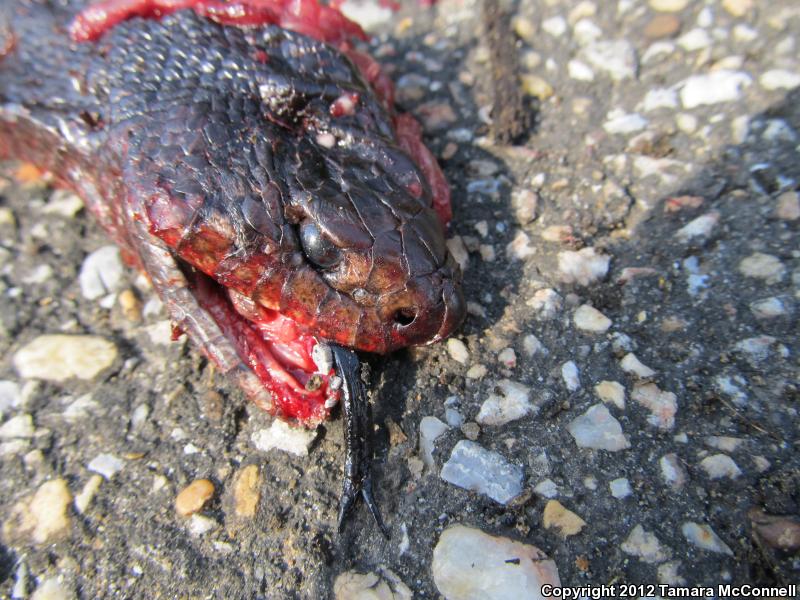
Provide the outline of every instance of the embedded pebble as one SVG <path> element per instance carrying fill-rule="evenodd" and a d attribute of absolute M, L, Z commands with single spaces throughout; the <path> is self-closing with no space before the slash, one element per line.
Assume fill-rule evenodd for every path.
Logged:
<path fill-rule="evenodd" d="M 268 429 L 260 429 L 252 434 L 251 439 L 255 447 L 259 450 L 265 452 L 276 449 L 300 456 L 307 456 L 309 448 L 316 438 L 317 434 L 316 430 L 290 427 L 287 423 L 276 418 Z"/>
<path fill-rule="evenodd" d="M 57 215 L 66 218 L 73 218 L 84 206 L 83 202 L 74 192 L 59 189 L 54 191 L 50 196 L 47 203 L 42 208 L 42 214 Z"/>
<path fill-rule="evenodd" d="M 376 572 L 362 573 L 353 570 L 342 573 L 336 577 L 333 588 L 335 600 L 412 600 L 413 594 L 408 586 L 393 572 L 384 566 L 380 566 Z"/>
<path fill-rule="evenodd" d="M 576 327 L 581 330 L 596 333 L 603 333 L 608 330 L 613 322 L 601 312 L 590 305 L 585 304 L 577 308 L 573 316 L 573 321 Z"/>
<path fill-rule="evenodd" d="M 507 347 L 502 350 L 498 355 L 498 361 L 502 364 L 507 368 L 512 369 L 516 367 L 517 361 L 516 354 L 513 348 Z"/>
<path fill-rule="evenodd" d="M 15 504 L 11 509 L 8 518 L 3 524 L 3 535 L 4 539 L 24 540 L 29 539 L 37 544 L 48 543 L 66 534 L 71 524 L 68 508 L 73 499 L 65 479 L 55 479 L 42 484 L 32 496 Z"/>
<path fill-rule="evenodd" d="M 662 476 L 666 484 L 674 490 L 678 490 L 682 488 L 686 482 L 688 477 L 685 468 L 676 454 L 671 453 L 661 457 L 659 464 Z"/>
<path fill-rule="evenodd" d="M 469 352 L 466 345 L 459 339 L 451 337 L 447 341 L 447 349 L 450 356 L 453 360 L 462 364 L 466 364 L 469 360 Z"/>
<path fill-rule="evenodd" d="M 708 237 L 721 218 L 719 211 L 711 211 L 709 213 L 699 216 L 677 231 L 675 235 L 680 241 L 688 241 L 696 237 Z"/>
<path fill-rule="evenodd" d="M 691 76 L 682 83 L 680 94 L 683 107 L 687 109 L 692 109 L 700 106 L 709 105 L 738 100 L 742 94 L 742 89 L 752 84 L 752 79 L 745 72 L 721 69 L 707 74 Z"/>
<path fill-rule="evenodd" d="M 260 470 L 258 465 L 254 464 L 250 464 L 242 468 L 236 473 L 233 484 L 234 512 L 238 517 L 251 518 L 255 516 L 261 497 L 261 487 L 262 479 Z"/>
<path fill-rule="evenodd" d="M 480 434 L 480 428 L 478 424 L 474 422 L 470 421 L 463 424 L 460 428 L 462 432 L 468 440 L 474 441 L 477 440 Z"/>
<path fill-rule="evenodd" d="M 631 399 L 637 402 L 644 407 L 651 413 L 647 418 L 648 423 L 663 430 L 668 430 L 673 428 L 675 423 L 675 416 L 677 412 L 677 397 L 674 393 L 662 391 L 658 386 L 652 383 L 636 384 L 631 393 Z"/>
<path fill-rule="evenodd" d="M 791 552 L 800 549 L 800 522 L 794 516 L 770 515 L 757 508 L 749 511 L 748 514 L 752 527 L 759 539 L 764 541 L 771 547 L 784 551 Z"/>
<path fill-rule="evenodd" d="M 616 381 L 602 381 L 594 386 L 594 390 L 599 399 L 606 403 L 612 404 L 621 410 L 625 410 L 625 387 Z"/>
<path fill-rule="evenodd" d="M 561 503 L 556 500 L 549 500 L 545 506 L 543 513 L 543 525 L 545 529 L 556 528 L 561 537 L 565 538 L 579 533 L 587 523 L 575 513 L 565 508 Z"/>
<path fill-rule="evenodd" d="M 457 410 L 453 408 L 445 408 L 445 420 L 450 427 L 455 428 L 460 428 L 464 423 L 464 416 Z"/>
<path fill-rule="evenodd" d="M 765 72 L 760 76 L 759 81 L 760 85 L 765 89 L 770 91 L 779 90 L 788 90 L 800 86 L 800 73 L 790 71 L 781 69 L 773 69 Z"/>
<path fill-rule="evenodd" d="M 631 352 L 630 352 L 624 356 L 620 362 L 620 366 L 625 372 L 634 374 L 640 378 L 648 378 L 653 376 L 657 373 L 652 369 L 645 365 Z"/>
<path fill-rule="evenodd" d="M 774 284 L 782 281 L 785 274 L 786 269 L 780 259 L 772 255 L 756 252 L 747 257 L 740 262 L 738 267 L 740 272 L 746 276 L 764 280 L 768 284 Z"/>
<path fill-rule="evenodd" d="M 436 465 L 433 456 L 433 452 L 435 448 L 435 441 L 449 429 L 448 425 L 436 418 L 437 417 L 427 416 L 420 421 L 419 432 L 419 446 L 420 456 L 427 467 L 432 468 Z"/>
<path fill-rule="evenodd" d="M 721 0 L 722 7 L 730 14 L 735 17 L 743 17 L 754 8 L 754 4 L 753 0 Z"/>
<path fill-rule="evenodd" d="M 207 479 L 199 479 L 194 481 L 184 488 L 176 497 L 174 504 L 176 512 L 180 517 L 186 517 L 199 512 L 212 497 L 215 490 L 213 483 Z"/>
<path fill-rule="evenodd" d="M 678 108 L 678 98 L 676 90 L 665 88 L 656 88 L 648 91 L 641 104 L 641 109 L 646 112 L 652 112 L 662 108 L 672 110 Z"/>
<path fill-rule="evenodd" d="M 742 378 L 738 376 L 733 377 L 729 376 L 719 375 L 714 380 L 715 386 L 719 391 L 728 397 L 738 406 L 742 406 L 746 405 L 748 398 L 747 394 L 742 388 L 747 387 L 747 382 Z"/>
<path fill-rule="evenodd" d="M 4 417 L 6 413 L 7 413 L 21 405 L 23 401 L 23 397 L 21 389 L 17 382 L 6 380 L 2 380 L 0 383 L 0 418 Z"/>
<path fill-rule="evenodd" d="M 41 582 L 30 596 L 30 600 L 74 600 L 76 597 L 73 591 L 57 577 L 51 577 Z"/>
<path fill-rule="evenodd" d="M 589 82 L 594 81 L 594 71 L 587 65 L 583 62 L 575 59 L 569 61 L 567 67 L 569 76 L 573 79 L 580 81 Z"/>
<path fill-rule="evenodd" d="M 605 406 L 601 404 L 596 404 L 570 422 L 567 428 L 579 447 L 611 451 L 617 451 L 630 448 L 630 443 L 622 431 L 620 423 L 613 417 Z"/>
<path fill-rule="evenodd" d="M 648 126 L 648 120 L 635 113 L 628 114 L 618 110 L 613 110 L 607 115 L 607 119 L 603 125 L 603 129 L 611 135 L 620 134 L 624 135 L 640 131 Z"/>
<path fill-rule="evenodd" d="M 532 334 L 528 334 L 523 339 L 523 350 L 527 356 L 531 357 L 537 354 L 548 354 L 547 350 L 538 338 Z"/>
<path fill-rule="evenodd" d="M 767 359 L 777 341 L 774 337 L 765 335 L 746 339 L 737 342 L 734 346 L 734 349 L 746 355 L 749 360 L 755 363 L 761 362 Z"/>
<path fill-rule="evenodd" d="M 545 479 L 536 485 L 533 489 L 534 493 L 542 497 L 550 499 L 554 498 L 558 496 L 558 487 L 556 483 L 550 479 Z"/>
<path fill-rule="evenodd" d="M 785 316 L 788 312 L 786 307 L 780 298 L 775 297 L 771 297 L 756 301 L 750 304 L 750 309 L 757 318 L 762 319 L 768 319 L 783 316 Z"/>
<path fill-rule="evenodd" d="M 582 46 L 586 46 L 592 44 L 602 37 L 603 31 L 595 23 L 588 19 L 581 19 L 576 22 L 573 21 L 573 37 L 578 44 Z"/>
<path fill-rule="evenodd" d="M 477 529 L 458 524 L 449 527 L 442 533 L 433 551 L 432 574 L 437 590 L 448 600 L 504 600 L 542 597 L 539 593 L 543 585 L 561 586 L 556 564 L 537 547 L 501 537 L 491 536 Z"/>
<path fill-rule="evenodd" d="M 649 5 L 653 10 L 661 12 L 680 12 L 689 4 L 689 0 L 649 0 Z"/>
<path fill-rule="evenodd" d="M 800 195 L 795 191 L 788 191 L 778 195 L 775 211 L 775 215 L 782 220 L 792 221 L 800 219 Z"/>
<path fill-rule="evenodd" d="M 670 14 L 663 14 L 655 16 L 648 22 L 643 31 L 644 36 L 649 39 L 654 40 L 671 37 L 677 34 L 681 26 L 681 22 L 678 17 Z"/>
<path fill-rule="evenodd" d="M 90 336 L 53 334 L 39 336 L 16 352 L 13 359 L 14 365 L 21 377 L 40 379 L 51 381 L 62 381 L 74 377 L 87 380 L 91 379 L 113 364 L 117 357 L 117 347 L 110 341 L 97 336 Z"/>
<path fill-rule="evenodd" d="M 529 95 L 543 101 L 554 95 L 554 89 L 552 85 L 544 79 L 538 76 L 530 74 L 523 74 L 521 77 L 521 85 L 524 92 Z"/>
<path fill-rule="evenodd" d="M 523 471 L 521 467 L 508 462 L 504 457 L 497 453 L 486 449 L 474 442 L 467 440 L 460 440 L 453 449 L 450 457 L 441 470 L 440 477 L 449 483 L 468 490 L 484 494 L 496 502 L 505 505 L 520 494 L 522 490 Z"/>
<path fill-rule="evenodd" d="M 551 319 L 561 310 L 562 304 L 562 300 L 560 295 L 552 289 L 547 288 L 536 291 L 526 304 L 532 308 L 542 319 Z"/>
<path fill-rule="evenodd" d="M 677 39 L 676 43 L 687 52 L 692 52 L 704 49 L 708 47 L 712 44 L 712 39 L 708 32 L 702 28 L 696 28 L 689 31 Z"/>
<path fill-rule="evenodd" d="M 191 514 L 186 523 L 186 528 L 190 536 L 197 538 L 216 528 L 220 524 L 212 518 L 198 514 Z"/>
<path fill-rule="evenodd" d="M 739 447 L 745 443 L 745 439 L 726 436 L 706 436 L 704 440 L 705 445 L 726 452 L 735 452 Z"/>
<path fill-rule="evenodd" d="M 488 372 L 488 368 L 484 365 L 479 363 L 470 367 L 465 374 L 465 377 L 469 379 L 482 379 Z"/>
<path fill-rule="evenodd" d="M 621 499 L 629 496 L 633 493 L 627 478 L 618 478 L 609 482 L 609 486 L 611 493 L 614 498 Z"/>
<path fill-rule="evenodd" d="M 575 391 L 581 388 L 578 366 L 572 361 L 568 361 L 562 364 L 561 371 L 562 378 L 568 391 Z"/>
<path fill-rule="evenodd" d="M 80 514 L 85 514 L 85 513 L 94 497 L 99 489 L 103 481 L 103 477 L 98 474 L 94 474 L 87 480 L 82 489 L 75 497 L 74 504 L 76 511 Z"/>
<path fill-rule="evenodd" d="M 82 295 L 89 300 L 93 300 L 117 291 L 121 287 L 124 280 L 124 269 L 119 249 L 116 245 L 109 245 L 100 248 L 89 254 L 84 260 L 80 270 L 79 279 Z"/>
<path fill-rule="evenodd" d="M 519 230 L 512 241 L 506 246 L 506 256 L 511 260 L 523 260 L 536 253 L 536 249 L 530 244 L 530 237 L 524 231 Z"/>
<path fill-rule="evenodd" d="M 467 249 L 461 236 L 457 235 L 446 240 L 446 245 L 451 254 L 461 268 L 462 272 L 466 271 L 469 265 L 469 254 Z"/>
<path fill-rule="evenodd" d="M 111 454 L 103 453 L 97 456 L 87 464 L 87 469 L 102 476 L 107 480 L 109 480 L 125 466 L 125 462 L 121 459 Z"/>
<path fill-rule="evenodd" d="M 0 440 L 5 440 L 19 438 L 29 438 L 33 437 L 35 430 L 32 416 L 29 414 L 21 414 L 11 418 L 0 426 Z"/>
<path fill-rule="evenodd" d="M 703 525 L 692 522 L 684 522 L 681 528 L 682 533 L 687 540 L 694 545 L 702 549 L 717 553 L 725 554 L 733 556 L 733 552 L 717 535 L 708 525 Z"/>
<path fill-rule="evenodd" d="M 631 531 L 628 537 L 619 547 L 626 553 L 638 557 L 642 562 L 653 564 L 662 562 L 670 558 L 670 552 L 668 548 L 664 548 L 654 534 L 644 529 L 639 523 Z"/>
<path fill-rule="evenodd" d="M 588 247 L 577 251 L 563 251 L 558 254 L 558 268 L 561 280 L 567 283 L 575 283 L 586 286 L 604 277 L 608 271 L 610 256 L 597 254 L 594 248 Z"/>
<path fill-rule="evenodd" d="M 716 454 L 705 458 L 700 462 L 700 466 L 707 474 L 711 480 L 725 478 L 735 479 L 741 475 L 742 473 L 737 464 L 728 456 L 724 454 Z"/>
<path fill-rule="evenodd" d="M 504 379 L 497 382 L 492 392 L 482 404 L 475 421 L 482 425 L 498 426 L 523 417 L 533 411 L 538 413 L 538 407 L 533 407 L 530 402 L 530 387 L 514 381 Z"/>
<path fill-rule="evenodd" d="M 567 21 L 561 16 L 553 16 L 542 21 L 541 26 L 543 31 L 554 37 L 561 37 L 567 30 Z"/>
<path fill-rule="evenodd" d="M 591 43 L 583 49 L 582 54 L 589 64 L 599 70 L 607 73 L 613 81 L 619 81 L 630 78 L 635 78 L 637 67 L 636 53 L 632 45 L 627 40 L 602 40 Z"/>

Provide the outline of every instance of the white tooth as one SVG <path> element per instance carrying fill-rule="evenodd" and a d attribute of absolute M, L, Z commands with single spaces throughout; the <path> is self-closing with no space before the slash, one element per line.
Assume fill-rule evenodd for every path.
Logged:
<path fill-rule="evenodd" d="M 326 400 L 324 406 L 328 409 L 333 408 L 338 402 L 338 401 L 335 397 L 331 397 L 327 399 Z"/>
<path fill-rule="evenodd" d="M 334 390 L 334 391 L 340 389 L 343 383 L 343 381 L 341 377 L 335 375 L 330 377 L 328 381 L 328 385 L 329 389 Z"/>
<path fill-rule="evenodd" d="M 332 352 L 329 345 L 318 342 L 312 349 L 311 354 L 312 359 L 317 368 L 317 372 L 325 374 L 329 373 L 333 365 L 333 361 Z"/>

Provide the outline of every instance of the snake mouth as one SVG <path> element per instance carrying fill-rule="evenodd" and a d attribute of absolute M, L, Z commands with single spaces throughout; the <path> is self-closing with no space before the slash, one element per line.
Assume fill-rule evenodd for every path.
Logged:
<path fill-rule="evenodd" d="M 325 420 L 340 400 L 342 381 L 336 374 L 329 345 L 316 337 L 303 332 L 293 320 L 277 311 L 266 309 L 235 290 L 221 286 L 210 277 L 183 263 L 183 269 L 191 290 L 200 306 L 211 316 L 228 342 L 234 347 L 241 361 L 254 373 L 271 397 L 263 408 L 276 415 L 312 427 Z"/>

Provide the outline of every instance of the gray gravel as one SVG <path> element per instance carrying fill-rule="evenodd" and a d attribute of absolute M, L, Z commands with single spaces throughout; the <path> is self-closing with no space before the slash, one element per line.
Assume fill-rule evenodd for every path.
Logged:
<path fill-rule="evenodd" d="M 478 11 L 474 0 L 445 0 L 429 10 L 411 6 L 388 21 L 377 12 L 376 56 L 393 71 L 402 108 L 417 113 L 454 189 L 454 218 L 449 245 L 465 268 L 469 318 L 455 341 L 373 360 L 371 388 L 375 404 L 377 497 L 393 537 L 384 541 L 362 507 L 341 535 L 336 530 L 343 444 L 340 419 L 326 423 L 315 436 L 298 439 L 278 430 L 185 341 L 171 342 L 169 322 L 145 280 L 130 271 L 107 280 L 93 269 L 102 261 L 119 264 L 104 235 L 70 194 L 15 180 L 16 164 L 6 163 L 0 171 L 0 474 L 0 597 L 109 598 L 333 598 L 335 578 L 353 569 L 371 577 L 346 576 L 336 589 L 382 580 L 394 597 L 439 598 L 432 572 L 433 550 L 445 528 L 458 524 L 537 547 L 553 560 L 565 585 L 618 582 L 714 585 L 721 583 L 788 584 L 799 577 L 800 455 L 798 451 L 798 307 L 800 303 L 800 6 L 790 0 L 762 3 L 746 0 L 520 1 L 513 24 L 534 126 L 520 146 L 496 146 L 490 138 L 491 99 L 489 53 L 476 36 Z M 466 442 L 522 475 L 522 492 L 503 504 L 440 478 L 441 468 Z M 191 517 L 176 515 L 175 497 L 196 480 L 210 480 L 214 492 Z M 420 456 L 419 423 L 427 416 L 449 424 L 424 444 L 431 456 Z M 486 461 L 466 461 L 473 481 L 492 477 Z M 72 345 L 69 356 L 40 348 L 55 335 Z"/>

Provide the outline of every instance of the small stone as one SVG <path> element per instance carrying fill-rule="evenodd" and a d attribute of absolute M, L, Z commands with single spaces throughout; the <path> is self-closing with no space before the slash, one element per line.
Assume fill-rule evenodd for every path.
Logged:
<path fill-rule="evenodd" d="M 672 37 L 679 32 L 681 25 L 681 21 L 677 16 L 670 14 L 661 14 L 654 17 L 648 22 L 643 31 L 645 37 L 651 40 L 655 40 Z"/>
<path fill-rule="evenodd" d="M 750 362 L 755 363 L 762 362 L 768 358 L 774 347 L 777 341 L 773 336 L 760 336 L 746 339 L 737 342 L 734 346 L 735 350 L 744 354 Z"/>
<path fill-rule="evenodd" d="M 125 462 L 121 459 L 111 454 L 103 453 L 97 456 L 87 464 L 87 469 L 98 474 L 103 476 L 107 480 L 109 480 L 125 466 Z"/>
<path fill-rule="evenodd" d="M 741 471 L 736 463 L 728 456 L 724 454 L 717 454 L 704 458 L 700 463 L 700 467 L 705 471 L 711 480 L 725 478 L 735 479 L 741 475 Z"/>
<path fill-rule="evenodd" d="M 697 237 L 708 237 L 721 218 L 719 211 L 712 211 L 696 218 L 677 231 L 675 235 L 678 239 L 685 242 Z"/>
<path fill-rule="evenodd" d="M 554 37 L 561 37 L 567 30 L 567 21 L 560 15 L 543 20 L 541 24 L 543 31 Z"/>
<path fill-rule="evenodd" d="M 551 499 L 558 496 L 558 488 L 557 484 L 550 479 L 545 479 L 534 487 L 533 492 L 542 497 Z"/>
<path fill-rule="evenodd" d="M 506 247 L 506 255 L 509 260 L 522 260 L 536 253 L 536 249 L 530 245 L 530 237 L 523 230 L 518 230 L 514 238 Z"/>
<path fill-rule="evenodd" d="M 530 299 L 525 303 L 529 306 L 536 312 L 541 319 L 548 320 L 554 318 L 561 309 L 563 304 L 561 296 L 551 288 L 544 288 L 536 291 Z"/>
<path fill-rule="evenodd" d="M 506 505 L 522 492 L 523 470 L 518 466 L 510 463 L 502 456 L 486 449 L 474 442 L 466 440 L 460 440 L 455 446 L 450 457 L 441 470 L 441 478 L 449 483 L 468 490 L 484 494 L 499 504 Z"/>
<path fill-rule="evenodd" d="M 459 119 L 458 118 L 453 108 L 450 104 L 443 102 L 433 101 L 418 106 L 415 110 L 415 115 L 419 117 L 423 124 L 425 131 L 429 133 L 436 132 L 448 128 Z"/>
<path fill-rule="evenodd" d="M 769 91 L 794 89 L 796 87 L 800 86 L 800 73 L 790 71 L 781 69 L 775 69 L 767 71 L 760 76 L 759 81 L 760 85 L 765 89 Z"/>
<path fill-rule="evenodd" d="M 612 404 L 621 410 L 625 410 L 625 390 L 624 386 L 617 382 L 613 381 L 602 381 L 594 387 L 594 389 L 596 394 L 603 402 Z"/>
<path fill-rule="evenodd" d="M 698 124 L 698 119 L 694 115 L 687 113 L 680 113 L 675 116 L 676 124 L 678 126 L 679 130 L 688 135 L 692 135 L 697 130 Z M 745 140 L 741 140 L 740 144 Z"/>
<path fill-rule="evenodd" d="M 678 570 L 682 564 L 678 561 L 670 561 L 659 565 L 657 572 L 657 579 L 660 584 L 675 587 L 685 586 L 686 582 L 685 578 L 680 576 Z"/>
<path fill-rule="evenodd" d="M 484 364 L 478 363 L 469 368 L 465 374 L 465 377 L 469 379 L 475 379 L 479 380 L 486 376 L 488 369 Z"/>
<path fill-rule="evenodd" d="M 648 91 L 641 103 L 641 110 L 648 112 L 652 112 L 660 109 L 675 110 L 678 106 L 678 98 L 676 90 L 669 88 L 655 88 Z M 652 151 L 653 147 L 651 143 L 648 149 Z"/>
<path fill-rule="evenodd" d="M 722 0 L 722 6 L 728 13 L 735 17 L 742 17 L 753 10 L 754 5 L 752 0 Z"/>
<path fill-rule="evenodd" d="M 528 334 L 523 339 L 523 350 L 527 356 L 531 357 L 537 354 L 542 354 L 546 355 L 548 351 L 537 337 L 532 334 Z"/>
<path fill-rule="evenodd" d="M 563 363 L 561 369 L 562 378 L 568 391 L 573 392 L 578 390 L 581 386 L 578 367 L 573 361 L 568 361 Z"/>
<path fill-rule="evenodd" d="M 563 243 L 573 238 L 574 236 L 573 228 L 568 225 L 552 225 L 543 229 L 541 233 L 542 239 L 549 242 Z"/>
<path fill-rule="evenodd" d="M 686 33 L 676 40 L 677 44 L 687 52 L 692 52 L 708 48 L 712 43 L 711 37 L 705 29 L 701 28 L 694 28 Z"/>
<path fill-rule="evenodd" d="M 464 416 L 457 410 L 453 408 L 445 408 L 445 420 L 450 428 L 460 428 L 464 423 Z"/>
<path fill-rule="evenodd" d="M 512 207 L 514 208 L 516 217 L 519 222 L 524 225 L 534 221 L 538 215 L 539 197 L 538 193 L 530 189 L 522 189 L 512 192 Z M 482 237 L 486 237 L 486 233 L 481 233 Z M 475 225 L 477 230 L 478 224 Z"/>
<path fill-rule="evenodd" d="M 433 452 L 435 448 L 435 441 L 449 429 L 448 425 L 444 423 L 435 417 L 427 416 L 421 420 L 419 428 L 419 448 L 420 456 L 427 467 L 431 469 L 435 467 L 435 462 L 433 456 Z"/>
<path fill-rule="evenodd" d="M 794 552 L 800 549 L 800 522 L 797 518 L 792 516 L 770 515 L 759 509 L 751 509 L 748 514 L 754 534 L 773 548 L 787 552 Z"/>
<path fill-rule="evenodd" d="M 704 440 L 705 445 L 725 452 L 735 452 L 741 445 L 745 443 L 744 439 L 727 436 L 707 436 Z"/>
<path fill-rule="evenodd" d="M 630 352 L 624 356 L 620 362 L 620 366 L 625 372 L 633 374 L 640 378 L 646 379 L 654 376 L 657 373 L 652 369 L 645 365 L 631 352 Z"/>
<path fill-rule="evenodd" d="M 692 109 L 701 106 L 735 101 L 741 98 L 743 88 L 749 86 L 753 81 L 745 72 L 722 69 L 707 74 L 693 75 L 683 82 L 680 94 L 683 107 L 687 109 Z"/>
<path fill-rule="evenodd" d="M 5 440 L 19 438 L 32 438 L 35 431 L 32 415 L 28 414 L 21 414 L 11 418 L 0 426 L 0 440 Z"/>
<path fill-rule="evenodd" d="M 754 315 L 755 316 L 760 319 L 768 319 L 787 315 L 788 311 L 781 299 L 776 297 L 770 297 L 751 303 L 750 308 Z"/>
<path fill-rule="evenodd" d="M 609 329 L 612 324 L 611 320 L 602 313 L 593 307 L 589 305 L 584 304 L 577 309 L 573 316 L 573 322 L 578 329 L 594 333 L 603 333 Z"/>
<path fill-rule="evenodd" d="M 97 336 L 65 335 L 56 334 L 39 336 L 16 352 L 13 359 L 14 365 L 21 377 L 57 381 L 62 381 L 74 377 L 87 380 L 92 379 L 98 374 L 113 364 L 117 356 L 117 348 L 112 342 Z"/>
<path fill-rule="evenodd" d="M 462 272 L 466 271 L 469 265 L 469 255 L 467 249 L 461 236 L 457 235 L 448 239 L 446 242 L 447 247 L 453 257 L 459 265 L 462 271 Z"/>
<path fill-rule="evenodd" d="M 480 428 L 478 424 L 470 421 L 463 424 L 460 428 L 462 432 L 468 440 L 474 441 L 477 440 L 480 434 Z"/>
<path fill-rule="evenodd" d="M 469 352 L 466 345 L 460 339 L 450 337 L 447 342 L 447 349 L 450 356 L 455 361 L 465 365 L 469 360 Z"/>
<path fill-rule="evenodd" d="M 117 300 L 124 316 L 129 322 L 137 323 L 141 321 L 142 317 L 142 303 L 131 289 L 125 289 L 118 295 Z"/>
<path fill-rule="evenodd" d="M 636 384 L 631 393 L 631 398 L 647 409 L 651 413 L 647 418 L 648 423 L 663 430 L 668 430 L 673 428 L 675 423 L 675 416 L 677 412 L 677 397 L 674 393 L 662 391 L 658 386 L 652 383 Z"/>
<path fill-rule="evenodd" d="M 212 497 L 215 491 L 213 483 L 207 479 L 199 479 L 192 482 L 179 493 L 175 500 L 175 509 L 178 515 L 182 517 L 187 517 L 202 510 L 205 505 Z"/>
<path fill-rule="evenodd" d="M 640 115 L 636 113 L 632 113 L 628 114 L 618 110 L 613 110 L 607 115 L 607 119 L 603 125 L 603 129 L 608 133 L 612 135 L 620 134 L 624 135 L 640 131 L 647 127 L 648 121 Z"/>
<path fill-rule="evenodd" d="M 0 419 L 8 413 L 17 408 L 23 403 L 23 395 L 19 384 L 13 381 L 3 380 L 0 383 Z"/>
<path fill-rule="evenodd" d="M 669 13 L 682 11 L 688 4 L 690 0 L 649 0 L 649 4 L 652 9 L 659 12 L 669 12 Z"/>
<path fill-rule="evenodd" d="M 338 575 L 334 582 L 334 600 L 412 600 L 414 594 L 396 574 L 384 566 L 380 566 L 377 573 L 373 572 L 363 574 L 353 570 Z"/>
<path fill-rule="evenodd" d="M 797 191 L 788 191 L 778 195 L 775 211 L 775 215 L 780 219 L 788 221 L 793 221 L 800 218 L 800 196 Z"/>
<path fill-rule="evenodd" d="M 588 247 L 577 251 L 563 251 L 558 254 L 558 268 L 561 280 L 566 283 L 575 283 L 586 286 L 605 277 L 608 271 L 610 257 L 597 254 L 594 248 Z"/>
<path fill-rule="evenodd" d="M 578 81 L 590 82 L 594 80 L 594 71 L 587 65 L 583 62 L 576 59 L 568 61 L 567 67 L 569 76 Z"/>
<path fill-rule="evenodd" d="M 498 360 L 501 364 L 507 368 L 512 369 L 516 367 L 517 361 L 516 354 L 513 348 L 507 347 L 502 350 L 498 355 Z"/>
<path fill-rule="evenodd" d="M 587 523 L 573 512 L 565 508 L 561 503 L 556 500 L 550 500 L 546 505 L 543 514 L 543 526 L 547 529 L 555 527 L 563 538 L 578 534 Z"/>
<path fill-rule="evenodd" d="M 601 404 L 596 404 L 588 409 L 585 413 L 579 416 L 569 423 L 568 430 L 575 440 L 579 447 L 611 451 L 612 452 L 630 448 L 630 443 L 622 431 L 620 423 L 613 417 L 605 406 Z"/>
<path fill-rule="evenodd" d="M 233 486 L 234 506 L 234 512 L 238 517 L 247 518 L 251 518 L 255 516 L 261 497 L 261 489 L 262 479 L 259 466 L 255 464 L 245 466 L 235 474 Z"/>
<path fill-rule="evenodd" d="M 30 600 L 74 600 L 76 597 L 73 591 L 57 577 L 51 577 L 41 582 L 30 596 Z"/>
<path fill-rule="evenodd" d="M 261 429 L 252 434 L 251 439 L 255 447 L 259 450 L 265 452 L 276 449 L 300 456 L 307 456 L 309 447 L 315 440 L 317 435 L 316 430 L 310 430 L 290 427 L 286 422 L 276 419 L 272 423 L 269 429 Z"/>
<path fill-rule="evenodd" d="M 588 44 L 582 52 L 582 56 L 586 59 L 589 64 L 599 70 L 607 73 L 613 81 L 620 81 L 635 78 L 638 65 L 634 48 L 627 40 L 601 40 Z"/>
<path fill-rule="evenodd" d="M 100 248 L 89 254 L 83 262 L 79 276 L 79 281 L 83 296 L 89 300 L 93 300 L 117 291 L 121 286 L 124 279 L 124 269 L 120 254 L 119 248 L 113 245 L 109 245 Z"/>
<path fill-rule="evenodd" d="M 481 425 L 498 426 L 503 425 L 511 421 L 524 417 L 532 411 L 538 412 L 538 407 L 533 407 L 530 402 L 530 388 L 520 383 L 506 379 L 498 381 L 492 392 L 482 405 L 480 411 L 475 420 Z"/>
<path fill-rule="evenodd" d="M 661 457 L 659 461 L 662 477 L 667 485 L 674 490 L 678 490 L 683 487 L 687 480 L 687 474 L 685 469 L 676 454 L 671 453 Z"/>
<path fill-rule="evenodd" d="M 553 96 L 554 90 L 551 84 L 541 77 L 531 74 L 521 74 L 521 85 L 524 92 L 528 95 L 544 101 Z"/>
<path fill-rule="evenodd" d="M 692 522 L 684 522 L 681 529 L 684 536 L 689 542 L 702 549 L 708 550 L 712 552 L 725 554 L 733 556 L 733 552 L 716 534 L 708 525 L 702 525 Z"/>
<path fill-rule="evenodd" d="M 219 525 L 217 521 L 212 518 L 198 514 L 191 514 L 187 520 L 186 525 L 187 530 L 191 536 L 196 538 L 201 536 L 216 528 Z"/>
<path fill-rule="evenodd" d="M 756 252 L 742 260 L 739 264 L 739 270 L 743 275 L 764 280 L 768 284 L 774 284 L 782 281 L 785 274 L 786 269 L 780 259 L 772 255 Z"/>
<path fill-rule="evenodd" d="M 609 486 L 611 493 L 614 498 L 621 499 L 632 495 L 630 484 L 627 478 L 619 478 L 609 482 Z"/>
<path fill-rule="evenodd" d="M 573 37 L 577 44 L 584 47 L 590 45 L 600 39 L 603 35 L 603 30 L 591 20 L 587 19 L 581 19 L 574 23 L 573 30 Z"/>
<path fill-rule="evenodd" d="M 25 542 L 28 538 L 37 544 L 48 543 L 66 534 L 71 524 L 67 509 L 73 499 L 65 479 L 56 479 L 43 483 L 31 497 L 15 504 L 11 509 L 9 518 L 3 523 L 3 537 L 7 540 L 11 539 Z"/>
<path fill-rule="evenodd" d="M 657 537 L 653 533 L 646 531 L 640 524 L 635 526 L 625 541 L 621 544 L 620 548 L 626 553 L 638 557 L 641 561 L 651 564 L 659 563 L 669 559 L 670 555 L 669 550 L 662 547 Z"/>
<path fill-rule="evenodd" d="M 539 592 L 544 584 L 557 588 L 561 586 L 556 565 L 539 548 L 501 537 L 491 536 L 479 530 L 461 525 L 452 525 L 442 533 L 433 551 L 432 573 L 438 592 L 449 600 L 495 600 L 543 598 Z"/>
<path fill-rule="evenodd" d="M 85 514 L 85 513 L 94 497 L 99 489 L 103 481 L 103 477 L 98 474 L 94 474 L 89 478 L 80 492 L 75 496 L 74 503 L 76 511 L 80 514 Z"/>

